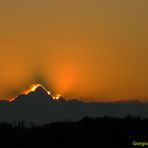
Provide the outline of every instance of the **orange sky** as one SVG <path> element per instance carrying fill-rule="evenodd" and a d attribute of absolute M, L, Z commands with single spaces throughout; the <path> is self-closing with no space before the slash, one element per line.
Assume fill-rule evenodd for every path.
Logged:
<path fill-rule="evenodd" d="M 61 94 L 67 98 L 80 98 L 84 100 L 110 101 L 122 98 L 131 99 L 139 99 L 144 100 L 148 99 L 148 26 L 148 0 L 119 0 L 50 0 L 52 1 L 46 0 L 1 0 L 0 3 L 0 84 L 0 98 L 6 99 L 15 96 L 22 90 L 34 83 L 41 83 L 53 93 Z"/>

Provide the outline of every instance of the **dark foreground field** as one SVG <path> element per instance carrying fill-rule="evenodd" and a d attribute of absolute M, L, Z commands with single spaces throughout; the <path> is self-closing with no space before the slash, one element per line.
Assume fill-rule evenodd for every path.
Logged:
<path fill-rule="evenodd" d="M 36 147 L 50 148 L 57 147 L 66 147 L 68 148 L 73 147 L 77 148 L 78 147 L 100 147 L 100 148 L 104 147 L 108 148 L 113 147 L 124 148 L 135 147 L 137 146 L 133 146 L 133 141 L 142 142 L 148 142 L 148 119 L 141 119 L 138 117 L 127 116 L 127 117 L 123 119 L 119 118 L 106 117 L 98 118 L 92 118 L 86 117 L 81 120 L 76 122 L 68 121 L 52 123 L 47 125 L 37 126 L 33 125 L 33 124 L 29 126 L 25 126 L 24 122 L 14 123 L 15 124 L 1 123 L 0 126 L 0 145 L 4 147 L 17 147 L 21 148 Z M 143 146 L 138 146 L 141 147 Z"/>

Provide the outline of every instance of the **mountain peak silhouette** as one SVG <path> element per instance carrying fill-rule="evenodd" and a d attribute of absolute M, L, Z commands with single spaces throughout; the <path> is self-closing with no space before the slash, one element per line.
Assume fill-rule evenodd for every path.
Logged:
<path fill-rule="evenodd" d="M 51 96 L 49 91 L 45 89 L 42 85 L 38 84 L 33 84 L 31 88 L 25 91 L 13 99 L 12 103 L 21 102 L 27 102 L 33 104 L 33 103 L 35 104 L 39 103 L 40 104 L 52 102 L 54 101 L 53 97 Z"/>
<path fill-rule="evenodd" d="M 31 94 L 38 95 L 44 96 L 42 95 L 46 96 L 50 96 L 50 92 L 46 90 L 43 86 L 40 86 L 36 87 L 37 88 L 33 91 L 31 91 L 27 94 L 29 95 Z"/>
<path fill-rule="evenodd" d="M 35 90 L 35 91 L 46 92 L 46 91 L 42 86 L 38 86 Z"/>

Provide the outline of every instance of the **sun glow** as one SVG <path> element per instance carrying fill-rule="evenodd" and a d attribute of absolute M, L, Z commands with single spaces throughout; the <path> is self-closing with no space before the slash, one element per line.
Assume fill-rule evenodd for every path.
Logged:
<path fill-rule="evenodd" d="M 39 84 L 32 84 L 29 89 L 23 91 L 22 94 L 26 94 L 26 95 L 32 91 L 35 91 L 37 87 L 42 86 Z"/>
<path fill-rule="evenodd" d="M 16 98 L 13 98 L 9 99 L 9 102 L 13 102 L 15 99 Z"/>
<path fill-rule="evenodd" d="M 41 84 L 33 84 L 28 88 L 30 89 L 27 89 L 20 93 L 22 94 L 26 94 L 26 95 L 31 92 L 36 90 L 37 87 L 41 86 Z"/>
<path fill-rule="evenodd" d="M 47 88 L 45 88 L 40 84 L 32 84 L 30 88 L 26 90 L 23 91 L 22 94 L 26 94 L 26 95 L 31 92 L 36 90 L 37 87 L 41 86 L 45 91 L 46 90 L 46 92 L 50 95 L 50 92 L 47 90 L 45 89 Z"/>
<path fill-rule="evenodd" d="M 53 97 L 54 100 L 60 100 L 58 99 L 62 96 L 60 94 L 58 94 L 54 96 Z"/>

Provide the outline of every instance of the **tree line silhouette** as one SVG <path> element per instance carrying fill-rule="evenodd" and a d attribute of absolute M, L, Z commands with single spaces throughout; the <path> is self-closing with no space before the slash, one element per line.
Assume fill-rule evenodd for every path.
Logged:
<path fill-rule="evenodd" d="M 65 147 L 115 147 L 122 148 L 137 147 L 132 145 L 133 141 L 148 141 L 148 119 L 141 119 L 139 116 L 135 117 L 128 115 L 127 117 L 123 118 L 111 117 L 107 116 L 94 118 L 86 117 L 78 121 L 68 121 L 70 120 L 64 121 L 56 122 L 44 125 L 40 125 L 38 126 L 34 124 L 27 125 L 24 121 L 10 123 L 4 122 L 0 122 L 0 137 L 1 145 L 7 146 L 12 147 L 10 146 L 21 147 L 30 147 L 28 146 L 37 147 Z"/>

